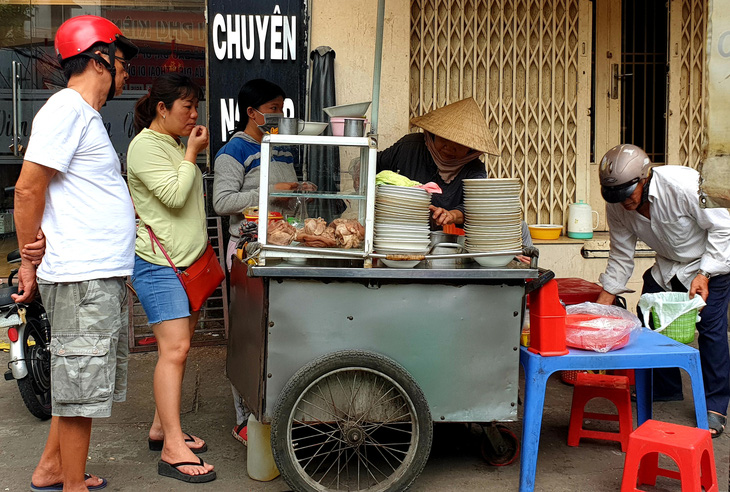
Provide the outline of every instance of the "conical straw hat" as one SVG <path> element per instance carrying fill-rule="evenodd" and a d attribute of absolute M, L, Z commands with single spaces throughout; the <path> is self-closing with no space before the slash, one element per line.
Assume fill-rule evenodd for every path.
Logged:
<path fill-rule="evenodd" d="M 421 116 L 410 119 L 412 124 L 441 137 L 479 151 L 498 156 L 498 150 L 490 133 L 486 121 L 474 99 L 470 97 L 435 110 Z"/>

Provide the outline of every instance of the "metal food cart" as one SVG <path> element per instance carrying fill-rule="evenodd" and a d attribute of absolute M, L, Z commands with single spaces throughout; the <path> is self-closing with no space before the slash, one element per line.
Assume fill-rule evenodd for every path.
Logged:
<path fill-rule="evenodd" d="M 427 264 L 415 269 L 367 268 L 342 265 L 342 261 L 310 260 L 307 266 L 274 265 L 253 266 L 237 259 L 231 271 L 231 324 L 227 368 L 228 375 L 259 421 L 272 424 L 272 451 L 282 475 L 294 490 L 402 490 L 419 475 L 429 455 L 433 422 L 477 422 L 516 421 L 517 415 L 519 344 L 526 280 L 538 276 L 535 268 L 485 269 L 473 263 L 450 269 L 433 269 Z M 516 441 L 496 430 L 507 442 L 486 442 L 510 459 L 516 454 Z"/>

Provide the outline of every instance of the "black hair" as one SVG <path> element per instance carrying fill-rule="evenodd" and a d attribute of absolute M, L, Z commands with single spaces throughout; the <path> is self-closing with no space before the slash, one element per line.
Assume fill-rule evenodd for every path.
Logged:
<path fill-rule="evenodd" d="M 71 77 L 82 74 L 92 59 L 89 55 L 98 51 L 105 54 L 109 54 L 109 45 L 104 43 L 99 42 L 94 44 L 82 53 L 66 59 L 61 62 L 62 69 L 67 82 L 69 81 Z"/>
<path fill-rule="evenodd" d="M 257 108 L 270 101 L 280 96 L 286 98 L 284 91 L 281 87 L 274 83 L 264 79 L 254 79 L 245 83 L 241 88 L 238 94 L 238 99 L 239 119 L 230 134 L 240 131 L 244 131 L 248 123 L 249 118 L 247 112 L 247 107 Z"/>
<path fill-rule="evenodd" d="M 148 128 L 157 115 L 157 106 L 159 102 L 162 102 L 168 110 L 171 109 L 175 101 L 179 99 L 183 99 L 194 98 L 200 100 L 203 98 L 203 90 L 189 77 L 179 73 L 171 72 L 163 75 L 155 79 L 148 93 L 138 100 L 134 109 L 134 124 L 136 133 L 141 132 L 143 128 Z"/>

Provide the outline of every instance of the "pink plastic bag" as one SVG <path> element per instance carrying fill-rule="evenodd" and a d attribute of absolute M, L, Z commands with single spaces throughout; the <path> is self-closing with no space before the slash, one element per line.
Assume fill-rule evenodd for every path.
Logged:
<path fill-rule="evenodd" d="M 629 343 L 631 334 L 638 331 L 641 327 L 641 322 L 636 316 L 624 309 L 616 306 L 587 302 L 566 307 L 566 345 L 575 348 L 600 352 L 606 352 L 621 348 Z"/>

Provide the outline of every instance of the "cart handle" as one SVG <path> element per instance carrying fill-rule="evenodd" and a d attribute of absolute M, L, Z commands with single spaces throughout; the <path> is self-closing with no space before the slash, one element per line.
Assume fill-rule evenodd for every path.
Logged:
<path fill-rule="evenodd" d="M 540 273 L 537 278 L 526 283 L 525 294 L 526 295 L 539 289 L 551 280 L 555 278 L 555 273 L 551 270 L 543 269 L 539 269 Z"/>

